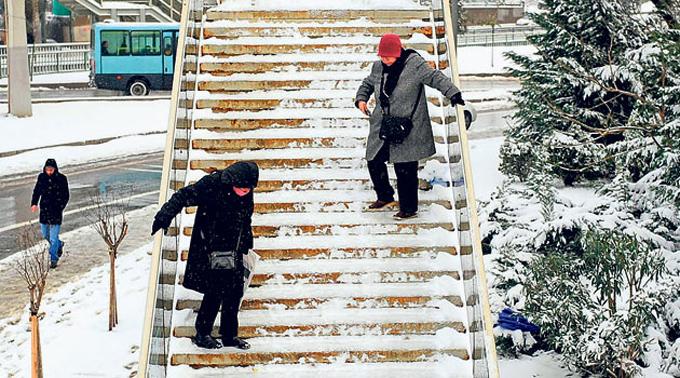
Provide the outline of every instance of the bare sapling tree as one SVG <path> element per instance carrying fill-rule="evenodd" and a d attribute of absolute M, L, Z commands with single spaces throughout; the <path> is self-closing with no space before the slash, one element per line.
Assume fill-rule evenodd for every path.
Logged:
<path fill-rule="evenodd" d="M 32 225 L 26 225 L 20 232 L 17 238 L 18 246 L 23 250 L 19 254 L 17 259 L 13 262 L 12 267 L 26 283 L 29 294 L 29 306 L 31 329 L 31 364 L 32 378 L 43 378 L 39 325 L 39 321 L 41 317 L 39 311 L 45 288 L 46 283 L 46 279 L 50 269 L 50 257 L 48 244 L 41 240 L 41 239 Z"/>
<path fill-rule="evenodd" d="M 109 332 L 118 324 L 117 298 L 116 291 L 116 260 L 120 246 L 128 233 L 129 224 L 127 215 L 129 208 L 129 200 L 127 200 L 125 194 L 132 190 L 123 188 L 121 189 L 111 189 L 108 191 L 91 196 L 91 208 L 89 216 L 91 223 L 91 227 L 99 234 L 106 245 L 109 257 L 110 269 L 109 312 Z"/>

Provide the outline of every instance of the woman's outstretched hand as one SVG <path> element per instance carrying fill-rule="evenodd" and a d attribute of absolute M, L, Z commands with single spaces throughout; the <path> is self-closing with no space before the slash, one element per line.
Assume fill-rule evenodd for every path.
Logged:
<path fill-rule="evenodd" d="M 358 101 L 357 106 L 361 112 L 368 116 L 370 116 L 370 111 L 369 111 L 367 103 L 364 101 Z"/>

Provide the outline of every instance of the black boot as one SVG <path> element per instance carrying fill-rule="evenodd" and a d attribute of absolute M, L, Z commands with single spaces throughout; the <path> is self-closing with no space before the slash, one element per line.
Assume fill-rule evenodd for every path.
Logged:
<path fill-rule="evenodd" d="M 250 349 L 250 344 L 244 340 L 238 337 L 236 337 L 229 339 L 223 338 L 222 341 L 223 346 L 228 347 L 235 347 L 239 349 L 245 350 Z"/>
<path fill-rule="evenodd" d="M 215 339 L 209 335 L 200 335 L 198 334 L 192 338 L 193 343 L 197 346 L 202 348 L 209 349 L 216 349 L 221 348 L 221 344 Z"/>
<path fill-rule="evenodd" d="M 63 253 L 63 248 L 65 244 L 65 242 L 61 242 L 61 244 L 57 252 L 57 256 L 60 258 L 62 257 Z"/>

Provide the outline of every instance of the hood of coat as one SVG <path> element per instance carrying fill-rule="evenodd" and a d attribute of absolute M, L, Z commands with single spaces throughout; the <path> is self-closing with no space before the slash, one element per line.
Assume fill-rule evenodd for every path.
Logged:
<path fill-rule="evenodd" d="M 43 168 L 43 172 L 46 173 L 45 170 L 45 168 L 49 167 L 53 167 L 54 169 L 54 173 L 55 175 L 59 173 L 58 167 L 55 159 L 50 158 L 46 160 L 46 161 Z"/>
<path fill-rule="evenodd" d="M 220 178 L 223 183 L 240 188 L 253 188 L 257 186 L 259 175 L 259 169 L 256 163 L 248 161 L 236 162 L 222 171 Z"/>

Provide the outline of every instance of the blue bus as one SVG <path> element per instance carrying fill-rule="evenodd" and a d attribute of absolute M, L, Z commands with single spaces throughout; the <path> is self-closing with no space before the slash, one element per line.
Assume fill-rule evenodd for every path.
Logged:
<path fill-rule="evenodd" d="M 94 24 L 92 30 L 92 55 L 91 68 L 97 88 L 106 89 L 120 90 L 134 96 L 145 96 L 152 90 L 168 90 L 172 88 L 174 66 L 179 28 L 179 23 L 112 23 L 104 22 Z"/>

